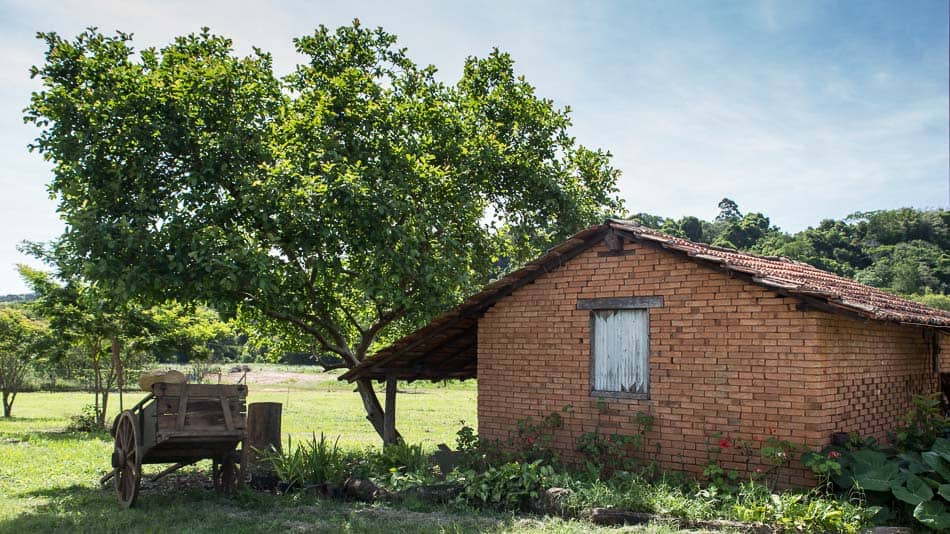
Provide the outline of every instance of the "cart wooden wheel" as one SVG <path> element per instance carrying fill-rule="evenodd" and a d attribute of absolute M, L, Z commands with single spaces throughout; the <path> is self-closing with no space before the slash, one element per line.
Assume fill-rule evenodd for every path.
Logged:
<path fill-rule="evenodd" d="M 119 503 L 123 508 L 130 508 L 134 503 L 139 491 L 141 479 L 141 458 L 139 452 L 141 445 L 136 418 L 132 412 L 126 410 L 120 414 L 117 422 L 115 432 L 114 451 L 112 457 L 112 463 L 114 470 L 114 483 Z"/>

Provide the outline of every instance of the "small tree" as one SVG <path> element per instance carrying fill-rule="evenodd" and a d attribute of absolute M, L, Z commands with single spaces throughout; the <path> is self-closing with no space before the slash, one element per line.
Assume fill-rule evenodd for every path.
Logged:
<path fill-rule="evenodd" d="M 16 397 L 26 384 L 33 362 L 49 340 L 48 329 L 46 325 L 29 317 L 18 308 L 0 308 L 0 394 L 2 394 L 3 417 L 12 417 L 12 407 Z"/>
<path fill-rule="evenodd" d="M 123 303 L 101 289 L 75 277 L 68 279 L 62 286 L 52 274 L 20 265 L 19 270 L 24 279 L 38 295 L 32 306 L 38 314 L 49 320 L 50 326 L 62 340 L 73 345 L 84 354 L 84 359 L 92 372 L 93 386 L 98 423 L 104 427 L 110 392 L 117 386 L 121 397 L 125 382 L 125 369 L 129 357 L 142 357 L 139 338 L 145 330 L 146 321 L 140 308 L 132 303 Z M 55 265 L 54 253 L 48 251 L 41 253 L 41 247 L 33 247 L 31 252 Z"/>

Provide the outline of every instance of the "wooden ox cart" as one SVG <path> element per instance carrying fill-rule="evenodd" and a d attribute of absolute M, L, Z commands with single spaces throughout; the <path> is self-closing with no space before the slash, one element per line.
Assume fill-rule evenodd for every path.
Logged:
<path fill-rule="evenodd" d="M 173 464 L 150 478 L 152 482 L 181 468 L 205 459 L 212 459 L 212 478 L 214 487 L 219 491 L 230 492 L 243 481 L 243 468 L 246 464 L 246 403 L 247 387 L 243 385 L 216 385 L 157 383 L 152 385 L 152 392 L 133 407 L 120 413 L 114 421 L 111 432 L 114 438 L 114 449 L 111 460 L 113 469 L 99 481 L 103 485 L 112 478 L 120 506 L 129 507 L 133 505 L 138 494 L 141 483 L 143 464 Z M 239 443 L 242 451 L 236 450 Z"/>

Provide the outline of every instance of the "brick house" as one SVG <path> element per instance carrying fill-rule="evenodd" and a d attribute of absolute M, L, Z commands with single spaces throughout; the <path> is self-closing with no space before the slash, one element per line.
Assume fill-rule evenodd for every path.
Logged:
<path fill-rule="evenodd" d="M 709 438 L 715 433 L 760 444 L 772 436 L 817 448 L 827 444 L 833 431 L 856 432 L 881 437 L 910 409 L 912 396 L 940 391 L 941 373 L 950 373 L 950 361 L 939 353 L 950 325 L 950 315 L 792 260 L 752 255 L 671 237 L 629 222 L 612 220 L 583 231 L 414 332 L 343 375 L 342 379 L 388 379 L 395 404 L 395 380 L 478 378 L 478 431 L 483 438 L 505 440 L 511 436 L 521 418 L 537 419 L 570 405 L 553 446 L 565 459 L 575 458 L 577 438 L 585 432 L 623 433 L 635 430 L 637 411 L 655 418 L 645 451 L 664 468 L 699 474 L 709 461 Z M 808 481 L 804 469 L 793 469 L 787 481 L 795 484 Z M 724 467 L 739 469 L 745 464 L 723 455 Z"/>

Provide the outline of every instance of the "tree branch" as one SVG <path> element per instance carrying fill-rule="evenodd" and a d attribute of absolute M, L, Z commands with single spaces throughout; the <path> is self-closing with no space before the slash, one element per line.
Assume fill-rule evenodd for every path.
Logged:
<path fill-rule="evenodd" d="M 372 325 L 362 334 L 360 343 L 356 348 L 354 352 L 354 356 L 361 361 L 365 358 L 365 354 L 369 347 L 375 340 L 376 336 L 380 330 L 402 316 L 403 311 L 394 311 L 381 314 L 378 320 Z"/>
<path fill-rule="evenodd" d="M 346 307 L 340 305 L 340 308 L 344 314 L 347 318 L 357 330 L 361 336 L 365 335 L 365 331 L 362 327 L 358 321 Z"/>
<path fill-rule="evenodd" d="M 338 363 L 326 364 L 317 364 L 323 367 L 324 372 L 337 369 L 349 368 L 346 362 L 336 362 Z"/>
<path fill-rule="evenodd" d="M 323 332 L 299 318 L 288 315 L 268 309 L 261 309 L 262 313 L 272 318 L 291 323 L 316 338 L 319 343 L 327 350 L 341 356 L 352 365 L 358 364 L 359 360 L 355 359 L 345 344 L 342 347 L 331 343 L 327 340 Z"/>

